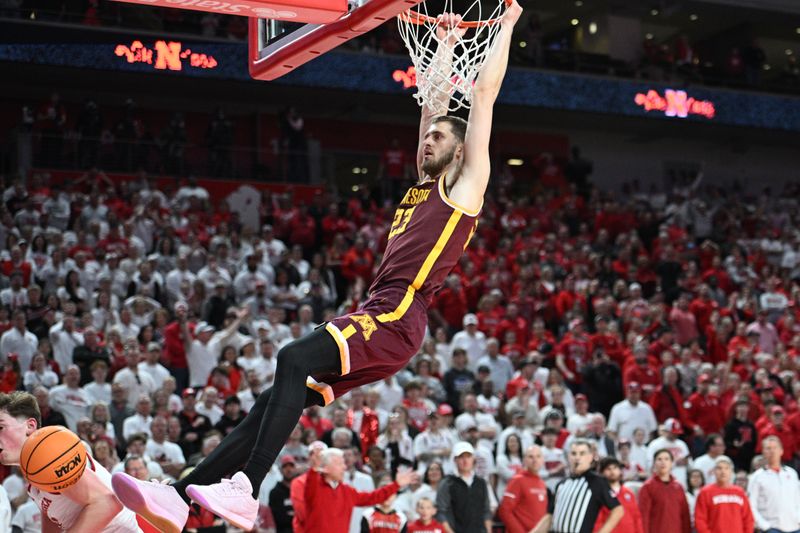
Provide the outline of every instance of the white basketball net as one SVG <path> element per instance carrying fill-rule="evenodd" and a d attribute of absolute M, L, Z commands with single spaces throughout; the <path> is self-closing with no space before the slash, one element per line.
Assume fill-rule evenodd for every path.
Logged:
<path fill-rule="evenodd" d="M 443 41 L 438 38 L 436 32 L 438 24 L 436 18 L 439 14 L 429 15 L 425 0 L 420 3 L 417 12 L 410 10 L 398 16 L 399 32 L 405 43 L 415 68 L 417 92 L 414 96 L 420 105 L 426 105 L 433 110 L 441 103 L 447 102 L 449 112 L 470 107 L 472 101 L 473 85 L 490 49 L 491 44 L 500 27 L 499 23 L 479 25 L 475 28 L 469 28 L 463 36 L 458 36 L 456 28 L 448 28 Z M 462 13 L 463 21 L 483 21 L 500 18 L 505 9 L 505 2 L 500 0 L 489 16 L 484 18 L 481 0 L 476 0 Z M 421 23 L 414 23 L 410 18 L 417 14 L 431 16 Z M 445 0 L 444 13 L 454 12 L 452 0 Z"/>

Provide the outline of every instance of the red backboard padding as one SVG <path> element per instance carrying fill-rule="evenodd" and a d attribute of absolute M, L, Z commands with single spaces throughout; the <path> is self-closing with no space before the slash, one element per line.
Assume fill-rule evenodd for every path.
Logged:
<path fill-rule="evenodd" d="M 203 11 L 221 14 L 234 15 L 282 20 L 293 22 L 319 24 L 329 23 L 339 19 L 348 11 L 347 0 L 269 0 L 265 1 L 249 0 L 232 0 L 228 1 L 216 0 L 117 0 L 144 5 Z"/>

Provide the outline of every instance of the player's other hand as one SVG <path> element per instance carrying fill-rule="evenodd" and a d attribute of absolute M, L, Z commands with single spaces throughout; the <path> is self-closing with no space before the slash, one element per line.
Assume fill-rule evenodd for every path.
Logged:
<path fill-rule="evenodd" d="M 506 11 L 501 20 L 501 23 L 505 26 L 513 27 L 519 19 L 522 13 L 523 9 L 519 4 L 517 0 L 512 0 L 511 4 L 507 7 Z"/>
<path fill-rule="evenodd" d="M 465 34 L 467 28 L 462 28 L 458 26 L 462 21 L 461 15 L 450 13 L 444 13 L 438 17 L 438 25 L 436 29 L 436 36 L 441 41 L 447 41 L 448 44 L 453 45 L 457 42 L 457 40 Z"/>
<path fill-rule="evenodd" d="M 411 484 L 419 482 L 419 476 L 417 472 L 411 469 L 403 470 L 398 470 L 395 480 L 401 489 Z"/>

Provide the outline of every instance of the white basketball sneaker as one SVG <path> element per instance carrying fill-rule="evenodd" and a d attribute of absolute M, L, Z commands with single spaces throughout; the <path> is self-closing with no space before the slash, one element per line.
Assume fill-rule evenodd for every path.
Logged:
<path fill-rule="evenodd" d="M 139 480 L 125 473 L 119 472 L 112 475 L 112 487 L 119 500 L 129 509 L 141 516 L 160 531 L 166 533 L 181 533 L 187 521 L 189 512 L 189 506 L 180 496 L 175 488 L 170 485 L 154 481 L 148 482 Z"/>
<path fill-rule="evenodd" d="M 238 472 L 229 479 L 224 479 L 219 483 L 207 486 L 189 485 L 186 490 L 186 494 L 195 502 L 212 513 L 223 518 L 235 526 L 246 531 L 251 531 L 256 520 L 259 506 L 258 501 L 252 497 L 252 486 L 248 477 L 242 472 Z"/>

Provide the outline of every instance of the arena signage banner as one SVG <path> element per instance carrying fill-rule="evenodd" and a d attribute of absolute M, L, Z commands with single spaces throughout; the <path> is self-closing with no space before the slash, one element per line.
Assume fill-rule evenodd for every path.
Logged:
<path fill-rule="evenodd" d="M 181 42 L 159 40 L 155 42 L 152 48 L 145 46 L 140 40 L 134 40 L 131 45 L 121 44 L 116 45 L 114 52 L 116 56 L 121 57 L 129 63 L 142 63 L 151 65 L 155 70 L 182 70 L 184 66 L 206 69 L 212 69 L 217 67 L 218 63 L 214 56 L 209 54 L 193 52 L 190 48 L 184 48 Z"/>
<path fill-rule="evenodd" d="M 663 112 L 666 117 L 686 118 L 690 115 L 699 115 L 709 119 L 713 119 L 716 113 L 714 103 L 707 100 L 700 100 L 693 97 L 689 97 L 686 91 L 670 89 L 665 89 L 663 96 L 659 94 L 657 90 L 651 89 L 644 93 L 637 93 L 634 98 L 635 104 L 644 108 L 645 112 L 656 111 Z"/>
<path fill-rule="evenodd" d="M 137 39 L 140 43 L 100 44 L 0 44 L 0 61 L 33 65 L 125 72 L 134 74 L 224 79 L 232 79 L 250 83 L 341 90 L 356 93 L 401 94 L 415 90 L 415 74 L 406 57 L 332 52 L 276 81 L 270 82 L 253 82 L 248 73 L 247 46 L 243 43 L 192 43 L 166 38 L 153 42 Z M 511 67 L 497 101 L 501 104 L 586 113 L 619 115 L 650 120 L 676 120 L 701 125 L 705 123 L 800 132 L 800 98 L 793 96 L 721 89 L 697 85 L 679 89 L 650 82 Z"/>

